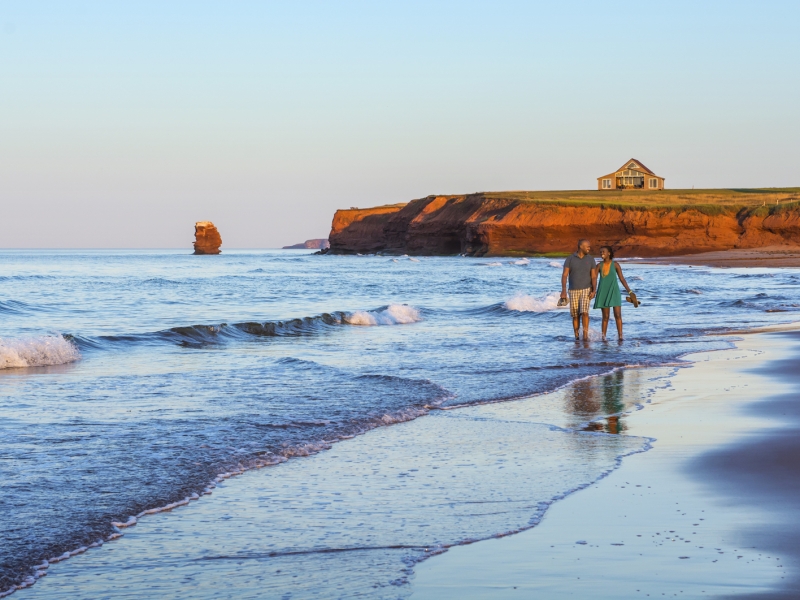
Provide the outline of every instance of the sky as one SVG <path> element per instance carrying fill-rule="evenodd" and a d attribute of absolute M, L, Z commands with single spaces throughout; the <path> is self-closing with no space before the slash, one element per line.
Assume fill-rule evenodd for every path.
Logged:
<path fill-rule="evenodd" d="M 508 190 L 595 189 L 597 179 L 634 156 L 666 180 L 667 188 L 800 186 L 800 1 L 721 2 L 423 1 L 148 2 L 0 0 L 0 248 L 191 248 L 195 221 L 211 220 L 220 228 L 224 248 L 271 248 L 327 236 L 335 209 L 397 203 L 429 195 Z"/>

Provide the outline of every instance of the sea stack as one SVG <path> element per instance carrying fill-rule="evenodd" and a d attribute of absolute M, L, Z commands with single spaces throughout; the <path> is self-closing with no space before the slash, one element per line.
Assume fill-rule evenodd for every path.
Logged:
<path fill-rule="evenodd" d="M 220 254 L 220 247 L 222 243 L 221 237 L 217 229 L 212 222 L 206 221 L 202 221 L 195 224 L 195 232 L 194 255 Z"/>

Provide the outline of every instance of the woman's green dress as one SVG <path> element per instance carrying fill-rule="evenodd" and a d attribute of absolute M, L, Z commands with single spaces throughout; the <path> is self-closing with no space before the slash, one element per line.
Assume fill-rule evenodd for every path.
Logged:
<path fill-rule="evenodd" d="M 594 309 L 603 308 L 609 308 L 623 305 L 615 265 L 611 260 L 609 271 L 607 275 L 603 276 L 603 270 L 604 262 L 599 264 L 600 279 L 596 295 Z"/>

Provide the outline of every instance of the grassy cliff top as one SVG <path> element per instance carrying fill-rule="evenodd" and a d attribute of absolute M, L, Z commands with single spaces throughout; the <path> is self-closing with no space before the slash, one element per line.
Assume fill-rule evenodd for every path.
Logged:
<path fill-rule="evenodd" d="M 750 189 L 701 189 L 648 191 L 644 190 L 627 190 L 527 191 L 489 192 L 478 194 L 484 198 L 556 206 L 587 206 L 623 210 L 637 209 L 644 210 L 666 210 L 678 212 L 694 210 L 707 215 L 736 214 L 744 210 L 750 215 L 764 217 L 787 210 L 800 208 L 800 188 L 754 188 Z"/>
<path fill-rule="evenodd" d="M 656 191 L 638 190 L 604 191 L 596 190 L 483 192 L 463 195 L 434 195 L 454 198 L 477 197 L 493 200 L 532 203 L 554 206 L 590 206 L 624 210 L 629 209 L 664 209 L 678 211 L 693 209 L 709 215 L 736 213 L 745 208 L 749 213 L 764 216 L 788 209 L 800 208 L 800 187 L 786 188 L 716 189 L 671 189 Z M 407 203 L 375 206 L 374 209 L 403 208 Z M 371 210 L 354 208 L 349 210 Z"/>
<path fill-rule="evenodd" d="M 555 191 L 528 191 L 488 192 L 481 194 L 488 199 L 499 199 L 575 206 L 580 205 L 590 205 L 626 208 L 653 208 L 662 207 L 667 208 L 709 206 L 736 208 L 783 205 L 800 201 L 800 188 L 762 188 L 758 189 L 702 189 L 650 191 L 644 190 L 603 191 L 597 190 Z"/>

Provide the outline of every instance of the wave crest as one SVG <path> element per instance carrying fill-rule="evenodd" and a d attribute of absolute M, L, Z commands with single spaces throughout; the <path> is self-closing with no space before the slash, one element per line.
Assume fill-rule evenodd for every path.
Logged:
<path fill-rule="evenodd" d="M 358 311 L 346 314 L 344 318 L 345 322 L 352 325 L 366 326 L 408 324 L 417 322 L 422 320 L 418 309 L 407 305 L 393 304 L 382 310 L 370 311 Z"/>
<path fill-rule="evenodd" d="M 0 369 L 58 365 L 76 361 L 80 359 L 80 353 L 77 347 L 60 335 L 48 335 L 34 337 L 14 339 L 0 339 Z"/>
<path fill-rule="evenodd" d="M 557 293 L 552 293 L 540 298 L 533 297 L 522 293 L 519 293 L 504 303 L 504 307 L 509 310 L 523 312 L 547 312 L 556 309 L 560 295 Z"/>

